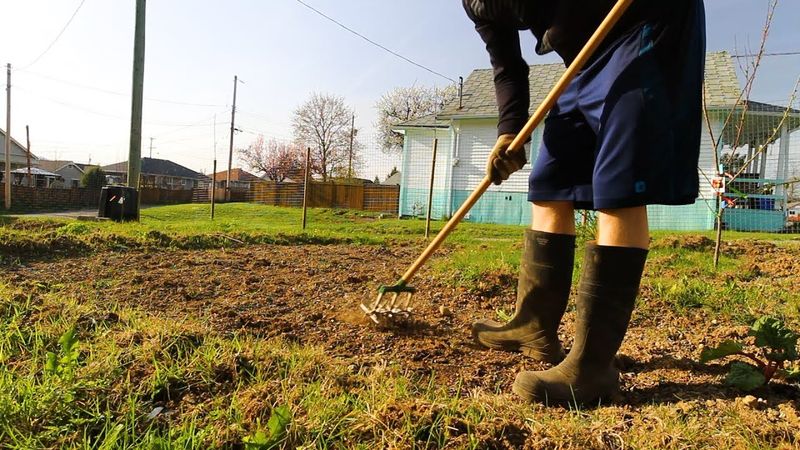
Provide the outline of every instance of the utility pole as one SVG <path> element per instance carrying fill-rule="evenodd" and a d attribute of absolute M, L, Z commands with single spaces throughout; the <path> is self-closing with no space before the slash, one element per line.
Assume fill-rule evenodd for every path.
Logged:
<path fill-rule="evenodd" d="M 133 73 L 132 99 L 130 140 L 127 177 L 127 185 L 139 191 L 140 186 L 141 166 L 142 115 L 143 111 L 144 70 L 145 58 L 145 34 L 146 0 L 136 0 L 136 10 L 135 31 Z M 137 205 L 137 220 L 139 214 Z"/>
<path fill-rule="evenodd" d="M 11 143 L 11 64 L 7 63 L 7 104 L 6 113 L 7 115 L 5 135 L 5 169 L 4 173 L 5 185 L 5 208 L 10 210 L 11 206 L 11 155 L 10 151 Z"/>
<path fill-rule="evenodd" d="M 26 130 L 27 152 L 27 176 L 28 180 L 27 187 L 32 187 L 31 153 L 31 149 L 30 138 L 29 127 L 30 126 L 26 125 Z"/>
<path fill-rule="evenodd" d="M 351 123 L 351 129 L 349 147 L 349 154 L 348 177 L 348 181 L 352 181 L 352 166 L 353 156 L 354 134 L 355 134 L 354 125 L 355 116 L 353 113 Z"/>
<path fill-rule="evenodd" d="M 153 144 L 154 138 L 152 137 L 150 137 L 149 158 L 152 159 Z"/>
<path fill-rule="evenodd" d="M 225 191 L 226 195 L 226 202 L 229 198 L 232 166 L 232 159 L 234 142 L 235 122 L 236 104 L 238 80 L 238 74 L 234 78 L 233 102 L 232 107 L 230 131 L 229 159 L 226 180 L 226 187 Z"/>

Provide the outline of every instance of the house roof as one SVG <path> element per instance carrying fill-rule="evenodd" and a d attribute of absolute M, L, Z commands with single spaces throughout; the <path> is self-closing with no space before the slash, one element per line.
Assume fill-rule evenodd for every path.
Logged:
<path fill-rule="evenodd" d="M 239 181 L 243 182 L 260 181 L 260 178 L 240 168 L 233 168 L 231 171 L 231 181 Z M 227 181 L 227 170 L 221 171 L 214 174 L 214 181 Z"/>
<path fill-rule="evenodd" d="M 74 165 L 80 172 L 85 172 L 87 168 L 92 167 L 99 167 L 96 165 L 80 163 L 75 163 L 74 161 L 64 160 L 39 160 L 39 167 L 51 172 L 56 172 L 66 166 L 70 165 Z"/>
<path fill-rule="evenodd" d="M 67 165 L 72 163 L 72 161 L 62 160 L 40 160 L 38 166 L 47 171 L 54 172 L 58 170 Z"/>
<path fill-rule="evenodd" d="M 428 115 L 421 117 L 417 118 L 406 121 L 398 125 L 398 128 L 438 128 L 445 129 L 449 127 L 449 120 L 437 119 L 435 115 Z"/>
<path fill-rule="evenodd" d="M 498 114 L 496 102 L 492 69 L 477 69 L 470 74 L 464 84 L 462 106 L 459 110 L 457 99 L 447 104 L 437 118 L 441 119 L 460 118 L 496 118 Z M 709 107 L 715 109 L 722 109 L 734 106 L 741 92 L 732 57 L 726 52 L 707 53 L 706 64 L 706 102 Z M 541 103 L 565 71 L 564 65 L 560 63 L 553 64 L 540 64 L 530 66 L 529 76 L 531 95 L 531 113 Z M 411 127 L 408 121 L 400 127 Z"/>
<path fill-rule="evenodd" d="M 168 176 L 192 179 L 203 179 L 208 177 L 183 166 L 168 160 L 144 157 L 142 163 L 141 173 L 147 175 L 157 175 Z M 105 172 L 112 173 L 127 173 L 128 161 L 117 163 L 101 167 Z"/>
<path fill-rule="evenodd" d="M 42 176 L 61 177 L 61 175 L 39 168 L 33 167 L 31 169 L 31 174 L 37 176 Z M 20 168 L 11 171 L 11 173 L 18 174 L 28 174 L 28 168 Z"/>
<path fill-rule="evenodd" d="M 10 152 L 12 164 L 26 164 L 28 152 L 26 147 L 21 144 L 11 136 L 11 152 Z M 5 151 L 5 137 L 6 135 L 4 130 L 0 128 L 0 150 Z M 39 158 L 32 153 L 30 155 L 32 165 L 38 165 Z"/>

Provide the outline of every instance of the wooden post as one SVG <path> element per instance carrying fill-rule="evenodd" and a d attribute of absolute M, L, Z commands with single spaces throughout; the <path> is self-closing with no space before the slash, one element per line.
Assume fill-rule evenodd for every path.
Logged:
<path fill-rule="evenodd" d="M 225 202 L 230 201 L 230 187 L 232 167 L 232 159 L 234 143 L 235 125 L 235 119 L 237 95 L 238 75 L 235 75 L 234 79 L 233 102 L 231 112 L 230 137 L 229 146 L 229 155 L 225 191 Z"/>
<path fill-rule="evenodd" d="M 311 151 L 310 147 L 307 148 L 304 178 L 303 208 L 302 213 L 302 229 L 305 230 L 307 222 L 307 212 L 309 188 L 310 184 L 309 182 L 310 178 L 310 163 Z"/>
<path fill-rule="evenodd" d="M 28 187 L 32 187 L 32 180 L 31 157 L 31 149 L 30 138 L 29 127 L 30 126 L 26 125 L 26 132 L 27 154 L 26 153 L 27 160 L 27 172 L 28 184 L 27 182 Z"/>
<path fill-rule="evenodd" d="M 354 122 L 355 116 L 353 113 L 352 117 L 349 144 L 349 151 L 348 174 L 348 182 L 352 182 L 352 168 L 353 154 L 354 136 L 355 132 L 354 127 Z"/>
<path fill-rule="evenodd" d="M 139 194 L 141 185 L 141 171 L 142 167 L 141 154 L 142 125 L 145 57 L 145 41 L 146 0 L 136 0 L 136 8 L 133 71 L 131 118 L 129 152 L 127 172 L 127 186 L 134 188 Z M 142 202 L 138 201 L 136 211 L 136 220 L 139 221 L 139 206 Z"/>
<path fill-rule="evenodd" d="M 215 216 L 215 205 L 216 183 L 217 161 L 216 158 L 213 161 L 213 170 L 212 174 L 211 193 L 211 220 L 214 220 Z"/>
<path fill-rule="evenodd" d="M 4 170 L 5 186 L 5 208 L 10 210 L 11 206 L 11 123 L 11 66 L 10 62 L 7 66 L 7 106 L 6 111 L 7 115 L 5 135 L 5 166 Z"/>
<path fill-rule="evenodd" d="M 431 223 L 432 205 L 435 174 L 436 160 L 438 144 L 438 138 L 434 138 L 433 143 L 433 154 L 431 168 L 430 183 L 428 199 L 427 212 L 426 217 L 425 238 L 428 239 L 430 234 Z"/>

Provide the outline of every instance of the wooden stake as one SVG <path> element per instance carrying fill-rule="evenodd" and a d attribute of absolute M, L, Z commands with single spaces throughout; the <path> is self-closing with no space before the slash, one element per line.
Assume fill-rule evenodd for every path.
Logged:
<path fill-rule="evenodd" d="M 429 238 L 431 225 L 432 204 L 435 175 L 436 160 L 438 144 L 438 138 L 434 138 L 433 143 L 433 153 L 431 166 L 431 170 L 429 190 L 427 210 L 426 218 L 425 237 L 427 239 Z"/>
<path fill-rule="evenodd" d="M 32 187 L 31 158 L 31 149 L 30 138 L 29 127 L 30 126 L 26 125 L 26 130 L 27 152 L 27 169 L 28 187 Z"/>
<path fill-rule="evenodd" d="M 212 184 L 211 182 L 211 219 L 214 220 L 215 216 L 215 205 L 216 183 L 217 161 L 215 158 L 213 161 Z"/>
<path fill-rule="evenodd" d="M 303 205 L 302 216 L 302 229 L 305 230 L 307 223 L 307 211 L 308 201 L 310 173 L 310 163 L 311 151 L 310 147 L 307 148 L 304 181 Z"/>

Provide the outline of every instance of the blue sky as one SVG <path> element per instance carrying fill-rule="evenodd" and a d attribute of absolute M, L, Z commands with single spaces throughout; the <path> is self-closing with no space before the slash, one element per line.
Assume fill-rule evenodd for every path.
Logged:
<path fill-rule="evenodd" d="M 246 82 L 239 87 L 238 126 L 247 131 L 236 135 L 237 146 L 244 146 L 258 134 L 289 139 L 291 113 L 313 90 L 342 96 L 357 111 L 356 125 L 369 135 L 376 118 L 374 104 L 382 94 L 397 86 L 443 84 L 448 82 L 380 50 L 326 21 L 294 0 L 187 0 L 149 1 L 148 8 L 143 154 L 148 155 L 149 138 L 154 136 L 155 156 L 174 160 L 197 170 L 210 171 L 214 142 L 214 114 L 217 122 L 217 155 L 221 161 L 226 153 L 233 74 Z M 12 134 L 23 142 L 26 123 L 31 126 L 33 152 L 43 157 L 107 164 L 127 159 L 129 123 L 132 47 L 135 0 L 88 0 L 56 44 L 35 65 L 26 68 L 53 40 L 81 0 L 0 0 L 5 19 L 0 31 L 0 61 L 20 69 L 13 73 Z M 483 46 L 457 0 L 407 0 L 403 2 L 356 0 L 305 0 L 310 4 L 388 47 L 453 79 L 489 65 Z M 745 45 L 757 46 L 768 0 L 706 0 L 710 50 L 745 51 Z M 767 58 L 753 98 L 783 104 L 800 72 L 800 56 Z M 773 52 L 800 50 L 800 1 L 781 0 L 767 49 Z M 533 56 L 533 38 L 524 34 L 528 63 L 555 62 L 555 56 Z M 3 109 L 1 127 L 6 127 Z M 181 105 L 163 101 L 193 103 Z"/>

